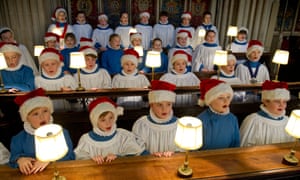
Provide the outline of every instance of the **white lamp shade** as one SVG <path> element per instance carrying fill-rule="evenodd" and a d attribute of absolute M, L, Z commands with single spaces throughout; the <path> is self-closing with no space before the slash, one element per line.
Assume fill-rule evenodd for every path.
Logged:
<path fill-rule="evenodd" d="M 129 34 L 132 33 L 137 33 L 137 29 L 136 28 L 132 28 L 129 30 Z"/>
<path fill-rule="evenodd" d="M 273 63 L 280 64 L 288 64 L 289 55 L 289 51 L 281 50 L 276 50 L 275 54 L 272 60 Z"/>
<path fill-rule="evenodd" d="M 204 37 L 206 33 L 206 30 L 204 29 L 199 29 L 198 36 L 199 37 Z"/>
<path fill-rule="evenodd" d="M 47 125 L 41 126 L 40 128 L 36 129 L 34 134 L 35 136 L 35 142 L 36 158 L 41 161 L 44 162 L 48 162 L 55 161 L 59 159 L 60 159 L 66 155 L 68 151 L 68 147 L 66 143 L 62 128 L 60 125 L 54 124 L 49 124 Z"/>
<path fill-rule="evenodd" d="M 220 50 L 216 50 L 215 55 L 213 60 L 213 64 L 220 66 L 224 66 L 227 65 L 227 51 Z"/>
<path fill-rule="evenodd" d="M 143 53 L 143 47 L 141 46 L 136 46 L 135 45 L 134 50 L 138 52 L 138 53 L 141 58 L 144 54 Z"/>
<path fill-rule="evenodd" d="M 3 53 L 0 53 L 0 70 L 5 69 L 8 67 Z"/>
<path fill-rule="evenodd" d="M 70 53 L 70 68 L 79 69 L 77 68 L 82 68 L 86 67 L 86 65 L 85 58 L 83 52 L 74 52 Z"/>
<path fill-rule="evenodd" d="M 187 117 L 183 117 L 178 120 L 177 129 L 175 137 L 175 144 L 179 147 L 186 150 L 195 150 L 200 148 L 201 146 L 202 148 L 203 141 L 202 122 L 200 119 L 194 117 L 186 116 Z"/>
<path fill-rule="evenodd" d="M 153 67 L 151 68 L 160 67 L 161 65 L 161 59 L 160 52 L 156 51 L 148 51 L 147 54 L 145 64 L 148 67 Z"/>
<path fill-rule="evenodd" d="M 294 110 L 292 111 L 287 124 L 285 128 L 286 132 L 290 135 L 296 138 L 300 138 L 300 109 L 296 110 Z"/>
<path fill-rule="evenodd" d="M 237 26 L 230 26 L 228 27 L 227 36 L 236 37 L 237 35 L 238 30 Z"/>
<path fill-rule="evenodd" d="M 35 45 L 34 48 L 34 56 L 40 56 L 41 52 L 44 50 L 44 46 L 42 45 Z"/>

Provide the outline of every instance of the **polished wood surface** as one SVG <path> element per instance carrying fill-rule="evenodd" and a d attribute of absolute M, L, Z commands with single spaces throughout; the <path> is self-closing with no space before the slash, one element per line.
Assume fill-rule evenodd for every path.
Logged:
<path fill-rule="evenodd" d="M 144 88 L 121 88 L 99 89 L 95 90 L 75 91 L 76 90 L 70 91 L 47 91 L 46 93 L 49 97 L 53 99 L 76 98 L 86 98 L 91 97 L 106 96 L 113 97 L 124 96 L 128 96 L 147 95 L 148 93 L 151 89 L 146 87 Z M 261 90 L 262 83 L 258 83 L 256 84 L 249 84 L 235 85 L 231 85 L 234 91 L 243 90 L 251 91 L 252 90 Z M 185 86 L 181 87 L 176 87 L 175 92 L 175 93 L 179 94 L 188 93 L 200 93 L 199 86 Z M 23 95 L 27 92 L 18 92 L 16 93 L 8 93 L 0 94 L 0 98 L 3 100 L 8 99 L 12 99 L 16 97 L 17 96 Z M 300 82 L 287 82 L 289 87 L 289 90 L 300 90 Z"/>
<path fill-rule="evenodd" d="M 300 166 L 289 166 L 281 163 L 282 157 L 289 152 L 294 143 L 287 143 L 283 144 L 279 144 L 242 148 L 237 148 L 217 150 L 189 152 L 189 165 L 193 170 L 193 175 L 190 179 L 266 179 L 275 178 L 277 179 L 291 177 L 300 176 Z M 173 156 L 168 158 L 157 158 L 150 155 L 146 156 L 129 157 L 118 158 L 110 164 L 97 165 L 91 160 L 85 160 L 58 162 L 56 164 L 60 174 L 71 180 L 94 179 L 120 179 L 141 180 L 149 179 L 153 180 L 180 179 L 176 173 L 178 168 L 184 161 L 185 153 L 178 153 Z M 0 166 L 0 179 L 24 179 L 33 180 L 50 179 L 54 171 L 54 165 L 50 164 L 46 170 L 35 175 L 26 176 L 21 174 L 18 170 L 5 166 Z M 299 152 L 300 148 L 297 147 L 296 157 L 300 159 Z"/>

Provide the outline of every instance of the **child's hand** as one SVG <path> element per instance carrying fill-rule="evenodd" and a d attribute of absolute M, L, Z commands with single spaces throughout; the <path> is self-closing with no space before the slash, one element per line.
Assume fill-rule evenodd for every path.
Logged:
<path fill-rule="evenodd" d="M 48 166 L 49 162 L 47 162 L 35 161 L 33 164 L 33 166 L 31 170 L 30 174 L 36 174 L 37 172 L 41 172 L 42 171 Z"/>
<path fill-rule="evenodd" d="M 20 172 L 26 175 L 32 174 L 31 173 L 31 169 L 32 171 L 33 164 L 36 160 L 34 158 L 26 157 L 22 157 L 18 159 L 17 162 L 19 166 L 19 170 L 22 171 Z"/>
<path fill-rule="evenodd" d="M 62 86 L 61 91 L 71 91 L 73 90 L 69 87 L 63 87 Z"/>
<path fill-rule="evenodd" d="M 171 151 L 166 151 L 168 152 L 163 152 L 163 156 L 168 157 L 170 157 L 175 153 Z"/>
<path fill-rule="evenodd" d="M 102 164 L 105 160 L 103 156 L 99 155 L 92 158 L 97 164 Z"/>
<path fill-rule="evenodd" d="M 152 154 L 156 157 L 162 157 L 163 155 L 163 153 L 161 152 L 156 152 Z"/>
<path fill-rule="evenodd" d="M 105 162 L 108 162 L 109 163 L 117 158 L 117 156 L 113 154 L 108 154 L 106 157 Z"/>

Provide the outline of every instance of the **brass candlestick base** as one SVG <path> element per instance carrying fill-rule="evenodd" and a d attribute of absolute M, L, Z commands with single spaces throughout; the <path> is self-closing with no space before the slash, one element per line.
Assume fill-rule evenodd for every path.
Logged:
<path fill-rule="evenodd" d="M 182 165 L 182 166 L 178 168 L 178 172 L 177 173 L 179 177 L 186 178 L 191 177 L 193 172 L 191 168 L 187 167 L 184 166 L 186 165 Z"/>
<path fill-rule="evenodd" d="M 85 88 L 81 86 L 80 86 L 76 88 L 76 91 L 85 91 Z"/>
<path fill-rule="evenodd" d="M 295 156 L 295 150 L 291 150 L 290 154 L 285 155 L 282 160 L 282 162 L 283 164 L 295 166 L 296 165 L 300 162 L 299 161 Z"/>

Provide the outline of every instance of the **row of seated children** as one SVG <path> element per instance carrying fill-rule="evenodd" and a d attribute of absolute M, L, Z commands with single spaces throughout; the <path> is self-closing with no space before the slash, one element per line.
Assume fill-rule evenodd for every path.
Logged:
<path fill-rule="evenodd" d="M 77 76 L 72 77 L 72 75 L 63 72 L 66 67 L 62 69 L 63 63 L 61 63 L 62 57 L 58 50 L 51 48 L 46 48 L 39 57 L 39 63 L 41 67 L 41 75 L 34 78 L 30 72 L 30 68 L 25 67 L 19 61 L 21 53 L 16 45 L 11 43 L 2 43 L 0 51 L 4 53 L 9 68 L 1 72 L 5 85 L 8 89 L 14 84 L 14 89 L 25 91 L 31 90 L 35 87 L 42 87 L 48 90 L 62 90 L 66 91 L 76 89 L 76 82 L 74 78 L 78 81 Z M 139 56 L 135 50 L 131 49 L 125 50 L 120 63 L 111 63 L 111 66 L 116 67 L 112 64 L 120 64 L 121 70 L 119 74 L 115 75 L 112 81 L 106 70 L 102 68 L 96 63 L 97 59 L 97 52 L 91 46 L 84 46 L 79 50 L 84 52 L 87 66 L 86 68 L 81 69 L 82 79 L 83 86 L 88 89 L 105 88 L 141 88 L 149 86 L 149 80 L 142 74 L 138 73 Z M 161 79 L 175 84 L 178 86 L 194 86 L 198 84 L 200 80 L 192 73 L 188 71 L 187 67 L 190 61 L 191 57 L 186 51 L 181 50 L 177 50 L 171 59 L 172 71 L 162 76 Z M 254 43 L 248 49 L 247 55 L 253 62 L 248 61 L 244 64 L 240 64 L 237 69 L 243 69 L 238 71 L 249 83 L 252 79 L 253 69 L 255 69 L 255 74 L 259 81 L 268 80 L 268 73 L 266 67 L 258 62 L 262 52 L 262 45 Z M 231 83 L 237 83 L 238 79 L 234 73 L 234 65 L 237 59 L 232 55 L 228 56 L 229 64 L 221 68 L 221 77 L 225 80 Z M 183 106 L 189 104 L 195 104 L 195 98 L 190 95 L 178 95 L 178 99 L 176 106 Z M 133 102 L 133 107 L 141 107 L 143 103 L 140 97 L 126 97 L 125 99 L 119 98 L 118 104 L 130 106 L 121 102 Z M 70 109 L 66 101 L 57 100 L 55 107 L 66 109 Z M 227 74 L 222 69 L 225 69 L 229 67 Z M 111 39 L 117 38 L 117 35 Z"/>
<path fill-rule="evenodd" d="M 174 93 L 175 85 L 164 81 L 154 80 L 151 85 L 152 89 L 148 94 L 150 105 L 149 114 L 141 117 L 134 124 L 132 128 L 132 132 L 116 127 L 117 116 L 123 113 L 122 107 L 116 105 L 113 101 L 106 97 L 101 97 L 96 99 L 89 104 L 90 120 L 93 126 L 93 129 L 81 137 L 76 148 L 73 149 L 68 131 L 64 129 L 64 134 L 69 149 L 67 154 L 59 161 L 79 159 L 91 159 L 98 164 L 108 163 L 119 157 L 151 154 L 157 157 L 169 157 L 182 150 L 175 145 L 174 141 L 177 124 L 177 118 L 173 114 L 173 110 L 172 106 L 175 101 L 176 94 Z M 261 110 L 253 113 L 247 116 L 239 129 L 238 121 L 235 115 L 230 112 L 229 106 L 233 96 L 233 91 L 229 84 L 219 80 L 213 79 L 205 79 L 200 84 L 201 97 L 198 104 L 202 106 L 207 105 L 208 107 L 196 117 L 203 122 L 203 146 L 200 150 L 220 149 L 225 148 L 245 146 L 251 146 L 276 143 L 289 142 L 293 141 L 293 137 L 289 136 L 284 129 L 287 122 L 288 118 L 285 114 L 286 103 L 290 99 L 290 95 L 286 82 L 279 82 L 265 81 L 262 87 L 262 101 Z M 27 175 L 37 173 L 43 171 L 50 162 L 41 162 L 35 158 L 34 135 L 34 131 L 41 126 L 52 123 L 53 104 L 49 98 L 45 96 L 43 89 L 38 89 L 22 96 L 18 96 L 15 101 L 20 107 L 19 111 L 21 118 L 24 122 L 24 130 L 12 138 L 10 149 L 10 154 L 9 165 L 14 168 L 18 168 L 22 173 Z M 8 163 L 7 157 L 9 153 L 5 147 L 0 146 L 1 157 L 0 162 Z"/>

